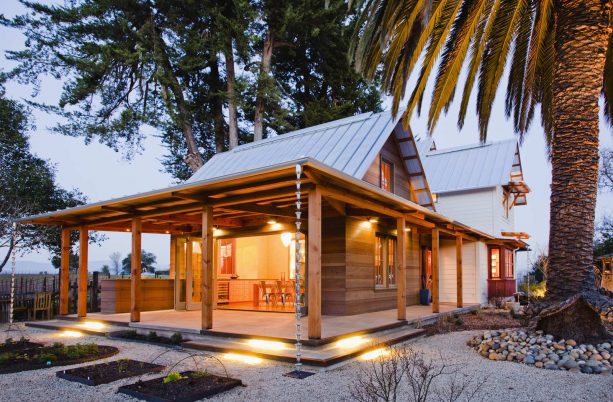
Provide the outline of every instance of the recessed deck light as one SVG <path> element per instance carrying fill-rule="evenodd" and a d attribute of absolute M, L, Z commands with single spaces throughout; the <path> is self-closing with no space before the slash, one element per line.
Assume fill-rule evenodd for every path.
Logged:
<path fill-rule="evenodd" d="M 262 359 L 254 356 L 246 355 L 235 353 L 226 353 L 225 355 L 224 353 L 224 358 L 228 360 L 241 362 L 244 363 L 253 365 L 262 363 Z"/>
<path fill-rule="evenodd" d="M 358 346 L 367 342 L 367 339 L 361 336 L 352 336 L 354 337 L 345 338 L 340 340 L 336 342 L 336 347 L 341 348 L 350 348 Z"/>
<path fill-rule="evenodd" d="M 282 342 L 257 339 L 251 339 L 247 341 L 247 342 L 249 346 L 260 349 L 277 350 L 282 350 L 286 349 L 286 345 Z"/>

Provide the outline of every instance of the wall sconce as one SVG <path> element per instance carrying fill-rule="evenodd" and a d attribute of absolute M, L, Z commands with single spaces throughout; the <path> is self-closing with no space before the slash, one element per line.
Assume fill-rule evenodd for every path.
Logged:
<path fill-rule="evenodd" d="M 214 237 L 218 236 L 222 234 L 222 230 L 219 229 L 219 226 L 215 225 L 214 227 L 213 225 L 213 237 Z"/>
<path fill-rule="evenodd" d="M 269 224 L 273 225 L 277 223 L 277 220 L 274 218 L 269 218 L 267 222 Z"/>
<path fill-rule="evenodd" d="M 369 223 L 373 224 L 378 222 L 378 219 L 375 217 L 369 217 L 368 220 Z"/>
<path fill-rule="evenodd" d="M 411 232 L 411 228 L 409 227 L 405 227 L 404 231 L 407 232 Z"/>
<path fill-rule="evenodd" d="M 285 232 L 281 234 L 281 240 L 284 246 L 284 247 L 288 247 L 291 243 L 292 238 L 293 234 L 289 232 Z"/>

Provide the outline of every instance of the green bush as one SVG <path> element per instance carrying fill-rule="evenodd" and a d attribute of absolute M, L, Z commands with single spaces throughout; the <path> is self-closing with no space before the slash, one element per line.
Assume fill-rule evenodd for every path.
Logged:
<path fill-rule="evenodd" d="M 540 298 L 544 297 L 546 290 L 546 280 L 538 283 L 531 283 L 528 287 L 528 283 L 523 283 L 519 286 L 521 291 L 533 297 Z"/>
<path fill-rule="evenodd" d="M 43 363 L 44 364 L 49 362 L 53 362 L 57 361 L 57 356 L 54 354 L 50 352 L 44 352 L 40 354 L 39 354 L 37 359 L 39 363 Z"/>
<path fill-rule="evenodd" d="M 163 380 L 163 382 L 164 384 L 177 381 L 182 379 L 186 377 L 184 377 L 178 372 L 170 372 Z"/>
<path fill-rule="evenodd" d="M 172 344 L 179 345 L 183 340 L 183 338 L 181 334 L 177 332 L 170 337 L 170 341 Z"/>
<path fill-rule="evenodd" d="M 124 331 L 121 335 L 123 338 L 132 339 L 133 339 L 137 338 L 138 334 L 137 331 L 132 329 L 133 330 L 128 330 Z"/>
<path fill-rule="evenodd" d="M 147 336 L 147 340 L 152 341 L 158 340 L 159 336 L 158 335 L 155 331 L 150 331 Z"/>
<path fill-rule="evenodd" d="M 14 353 L 10 352 L 6 352 L 4 353 L 0 353 L 0 365 L 3 365 L 11 362 L 16 356 Z"/>

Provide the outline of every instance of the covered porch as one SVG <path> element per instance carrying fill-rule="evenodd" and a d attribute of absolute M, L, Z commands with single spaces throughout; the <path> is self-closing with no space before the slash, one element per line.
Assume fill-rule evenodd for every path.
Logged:
<path fill-rule="evenodd" d="M 303 279 L 294 291 L 293 302 L 301 307 L 304 325 L 309 339 L 315 340 L 397 323 L 406 324 L 407 320 L 464 306 L 463 273 L 463 243 L 493 241 L 492 237 L 441 215 L 406 199 L 310 159 L 306 158 L 277 166 L 211 179 L 192 182 L 166 189 L 26 218 L 20 223 L 58 225 L 62 226 L 62 247 L 60 277 L 60 315 L 68 315 L 68 280 L 71 231 L 79 231 L 79 263 L 78 318 L 108 319 L 87 312 L 88 238 L 90 231 L 111 231 L 130 232 L 132 239 L 131 277 L 122 297 L 123 304 L 129 302 L 129 312 L 113 315 L 111 319 L 137 326 L 183 328 L 205 334 L 211 332 L 262 335 L 276 333 L 292 339 L 295 335 L 293 314 L 223 311 L 219 307 L 219 245 L 224 239 L 291 234 L 304 253 L 301 270 Z M 154 296 L 141 277 L 141 233 L 157 233 L 170 235 L 171 262 L 183 248 L 177 246 L 180 239 L 189 239 L 183 242 L 185 250 L 199 248 L 199 256 L 187 259 L 183 278 L 176 263 L 171 264 L 169 282 L 174 292 L 174 310 L 156 307 Z M 446 307 L 441 297 L 440 243 L 445 239 L 453 241 L 453 303 Z M 431 306 L 417 306 L 423 267 L 420 263 L 419 241 L 425 234 L 431 243 Z M 290 266 L 287 280 L 293 277 Z"/>

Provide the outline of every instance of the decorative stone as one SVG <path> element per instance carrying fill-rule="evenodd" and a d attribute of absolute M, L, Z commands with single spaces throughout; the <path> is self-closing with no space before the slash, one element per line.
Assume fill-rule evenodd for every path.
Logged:
<path fill-rule="evenodd" d="M 575 340 L 571 339 L 570 339 L 566 341 L 566 345 L 568 345 L 574 347 L 578 344 L 577 343 Z"/>
<path fill-rule="evenodd" d="M 544 362 L 538 361 L 534 364 L 536 366 L 534 367 L 541 368 L 542 368 L 544 364 L 542 363 Z"/>

